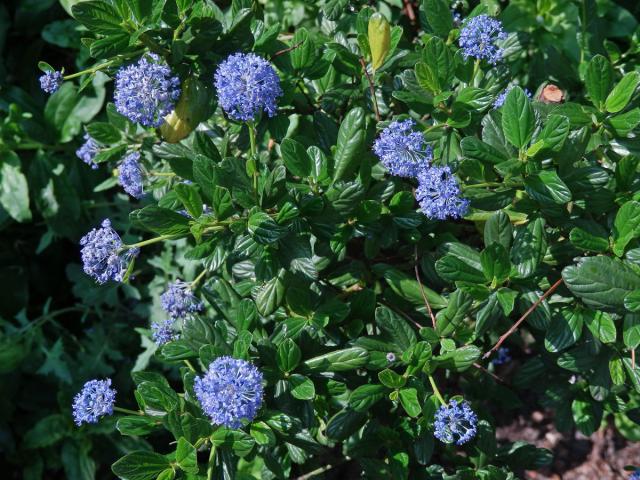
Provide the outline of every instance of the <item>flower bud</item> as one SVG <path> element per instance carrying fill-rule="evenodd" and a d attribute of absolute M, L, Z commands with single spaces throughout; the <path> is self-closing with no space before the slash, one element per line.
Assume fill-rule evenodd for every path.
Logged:
<path fill-rule="evenodd" d="M 388 22 L 382 14 L 378 13 L 374 13 L 369 19 L 368 28 L 368 38 L 371 54 L 371 65 L 374 72 L 383 64 L 390 49 L 390 27 Z"/>

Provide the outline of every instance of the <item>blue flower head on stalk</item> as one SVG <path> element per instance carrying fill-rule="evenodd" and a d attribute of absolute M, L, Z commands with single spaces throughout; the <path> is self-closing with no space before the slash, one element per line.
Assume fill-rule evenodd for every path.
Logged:
<path fill-rule="evenodd" d="M 178 77 L 174 76 L 169 66 L 156 54 L 150 53 L 145 55 L 135 64 L 120 68 L 116 75 L 114 101 L 117 111 L 128 118 L 133 122 L 138 123 L 146 127 L 159 127 L 164 121 L 164 117 L 172 111 L 180 95 L 180 81 Z"/>
<path fill-rule="evenodd" d="M 174 327 L 174 320 L 165 320 L 161 322 L 154 322 L 151 324 L 152 338 L 155 343 L 159 346 L 161 346 L 172 341 L 177 340 L 179 336 Z"/>
<path fill-rule="evenodd" d="M 507 38 L 507 34 L 503 31 L 502 24 L 500 21 L 487 15 L 479 15 L 468 20 L 461 29 L 459 42 L 462 53 L 465 58 L 471 57 L 480 60 L 484 59 L 491 64 L 495 64 L 502 59 L 504 49 L 498 46 L 498 42 Z"/>
<path fill-rule="evenodd" d="M 242 426 L 241 420 L 252 421 L 260 407 L 262 403 L 263 389 L 262 381 L 264 376 L 254 365 L 246 361 L 225 356 L 218 358 L 211 363 L 206 373 L 201 377 L 196 377 L 194 385 L 195 394 L 205 414 L 209 416 L 213 424 L 235 429 Z"/>
<path fill-rule="evenodd" d="M 412 119 L 402 121 L 394 121 L 388 127 L 384 129 L 374 143 L 373 150 L 383 164 L 392 175 L 411 178 L 416 177 L 419 171 L 429 165 L 433 157 L 432 148 L 426 144 L 422 133 L 413 130 L 415 123 Z"/>
<path fill-rule="evenodd" d="M 140 158 L 140 152 L 132 152 L 126 156 L 119 166 L 118 171 L 118 179 L 119 183 L 127 193 L 133 197 L 138 199 L 144 197 L 143 184 L 143 173 L 139 162 Z"/>
<path fill-rule="evenodd" d="M 100 145 L 87 133 L 85 133 L 84 138 L 85 142 L 76 150 L 76 156 L 93 169 L 97 169 L 98 167 L 94 160 L 95 156 L 99 153 Z"/>
<path fill-rule="evenodd" d="M 173 319 L 184 318 L 191 314 L 198 313 L 204 308 L 204 304 L 195 297 L 192 292 L 190 283 L 179 281 L 169 284 L 167 289 L 161 296 L 161 303 L 162 307 L 169 315 Z"/>
<path fill-rule="evenodd" d="M 434 436 L 444 443 L 462 445 L 471 440 L 477 434 L 477 416 L 466 401 L 459 403 L 455 400 L 451 400 L 448 405 L 443 405 L 436 411 L 434 426 Z"/>
<path fill-rule="evenodd" d="M 95 279 L 98 283 L 102 284 L 110 280 L 122 282 L 126 273 L 130 260 L 139 254 L 139 248 L 133 248 L 123 249 L 124 245 L 119 235 L 113 229 L 109 220 L 105 219 L 101 224 L 101 228 L 93 229 L 89 232 L 80 240 L 81 250 L 81 256 L 85 273 Z"/>
<path fill-rule="evenodd" d="M 252 53 L 235 53 L 226 58 L 218 67 L 215 73 L 214 81 L 218 96 L 218 102 L 229 117 L 237 121 L 249 122 L 255 120 L 261 111 L 265 111 L 271 118 L 277 113 L 277 99 L 283 94 L 278 75 L 270 63 L 262 57 Z"/>
<path fill-rule="evenodd" d="M 432 167 L 421 170 L 418 175 L 418 187 L 416 190 L 416 197 L 420 205 L 422 211 L 428 218 L 433 219 L 444 220 L 448 218 L 460 218 L 467 214 L 469 206 L 469 201 L 461 197 L 461 191 L 458 182 L 447 165 L 442 167 Z"/>
<path fill-rule="evenodd" d="M 63 80 L 63 76 L 61 71 L 48 71 L 39 78 L 41 88 L 45 93 L 52 94 L 58 90 L 62 84 Z"/>
<path fill-rule="evenodd" d="M 629 480 L 640 480 L 640 469 L 636 469 L 630 476 L 628 479 Z"/>
<path fill-rule="evenodd" d="M 493 105 L 493 109 L 498 109 L 503 106 L 507 96 L 514 87 L 513 85 L 510 85 L 501 92 L 496 98 Z M 530 100 L 532 98 L 532 94 L 529 90 L 525 88 L 524 92 Z"/>
<path fill-rule="evenodd" d="M 111 379 L 107 379 L 103 380 L 92 380 L 85 383 L 81 391 L 75 396 L 72 409 L 74 420 L 78 427 L 83 423 L 97 423 L 100 417 L 113 414 L 113 406 L 115 402 L 116 390 L 111 388 Z"/>

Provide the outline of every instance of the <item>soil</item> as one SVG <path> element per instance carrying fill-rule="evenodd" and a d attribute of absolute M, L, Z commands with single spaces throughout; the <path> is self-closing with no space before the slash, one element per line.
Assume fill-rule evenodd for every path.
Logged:
<path fill-rule="evenodd" d="M 558 432 L 554 427 L 550 412 L 534 411 L 530 415 L 517 417 L 507 425 L 498 427 L 496 433 L 499 441 L 511 441 L 522 440 L 535 445 L 540 448 L 547 448 L 554 453 L 554 462 L 546 468 L 533 472 L 524 472 L 524 478 L 528 480 L 603 480 L 626 479 L 631 474 L 623 469 L 627 465 L 637 465 L 640 461 L 640 442 L 631 442 L 623 438 L 610 426 L 587 437 L 576 431 L 569 433 Z"/>

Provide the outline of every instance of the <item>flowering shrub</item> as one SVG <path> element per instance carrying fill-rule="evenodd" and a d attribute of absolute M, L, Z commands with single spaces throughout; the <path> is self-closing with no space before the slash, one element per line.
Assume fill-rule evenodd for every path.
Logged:
<path fill-rule="evenodd" d="M 640 438 L 640 370 L 634 354 L 640 342 L 640 216 L 637 135 L 640 123 L 637 22 L 627 10 L 612 3 L 599 9 L 591 0 L 534 2 L 513 0 L 501 10 L 498 2 L 320 0 L 316 2 L 168 0 L 64 0 L 81 47 L 74 65 L 40 62 L 45 117 L 53 133 L 35 129 L 20 109 L 19 94 L 7 101 L 1 169 L 3 218 L 26 223 L 36 214 L 46 220 L 47 235 L 73 238 L 85 276 L 71 272 L 78 308 L 95 323 L 85 329 L 106 328 L 111 317 L 125 316 L 124 335 L 142 343 L 136 359 L 115 352 L 109 367 L 60 371 L 60 359 L 39 370 L 60 376 L 60 411 L 41 420 L 25 436 L 27 449 L 50 448 L 60 441 L 68 478 L 93 478 L 96 469 L 89 439 L 111 434 L 118 458 L 108 459 L 113 474 L 122 479 L 305 478 L 336 473 L 334 478 L 511 479 L 550 464 L 554 452 L 522 442 L 497 441 L 496 432 L 503 411 L 541 407 L 551 412 L 558 431 L 577 429 L 587 437 L 609 422 L 630 441 Z M 71 180 L 101 199 L 82 204 L 82 217 L 92 226 L 76 233 L 81 208 L 68 201 Z M 4 332 L 8 344 L 24 344 L 22 329 L 43 327 L 26 314 Z M 68 143 L 59 156 L 84 173 L 59 175 L 66 168 L 44 168 L 46 153 Z M 43 453 L 39 472 L 57 467 Z M 69 217 L 54 212 L 58 197 Z M 17 157 L 21 150 L 35 150 L 37 155 Z"/>

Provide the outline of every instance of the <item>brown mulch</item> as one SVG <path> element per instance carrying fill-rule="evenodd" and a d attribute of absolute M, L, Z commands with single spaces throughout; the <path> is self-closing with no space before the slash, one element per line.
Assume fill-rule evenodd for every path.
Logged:
<path fill-rule="evenodd" d="M 640 464 L 640 442 L 632 442 L 625 439 L 610 426 L 587 437 L 576 431 L 561 433 L 556 430 L 549 414 L 534 410 L 531 415 L 517 417 L 510 424 L 498 427 L 496 432 L 498 440 L 508 442 L 522 440 L 535 445 L 540 448 L 547 448 L 553 453 L 554 459 L 550 466 L 535 472 L 525 472 L 525 479 L 530 480 L 603 480 L 626 479 L 631 474 L 624 471 L 624 466 Z"/>

